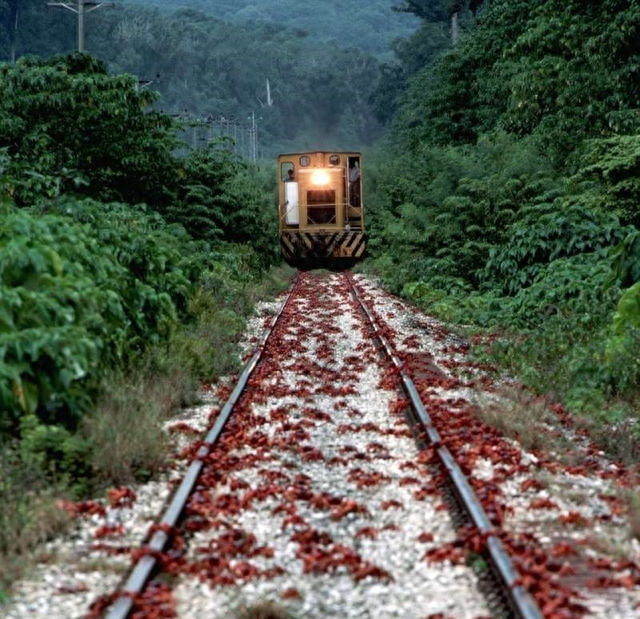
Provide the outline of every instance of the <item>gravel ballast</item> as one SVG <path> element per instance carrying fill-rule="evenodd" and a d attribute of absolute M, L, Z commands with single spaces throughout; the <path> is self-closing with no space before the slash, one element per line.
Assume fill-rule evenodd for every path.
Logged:
<path fill-rule="evenodd" d="M 421 454 L 404 421 L 404 399 L 395 376 L 380 358 L 341 274 L 306 273 L 268 347 L 268 361 L 260 365 L 221 444 L 214 448 L 177 540 L 185 543 L 185 550 L 176 549 L 162 586 L 165 608 L 179 618 L 231 617 L 267 600 L 296 617 L 421 618 L 431 617 L 478 618 L 492 614 L 479 588 L 478 564 L 470 561 L 442 494 L 438 469 Z M 520 559 L 525 571 L 534 548 L 556 572 L 540 578 L 546 589 L 540 599 L 559 603 L 545 616 L 620 619 L 638 615 L 640 605 L 637 561 L 640 551 L 619 498 L 627 478 L 582 436 L 572 442 L 588 451 L 590 466 L 581 468 L 556 462 L 552 457 L 522 450 L 517 441 L 485 429 L 487 435 L 467 434 L 450 448 L 463 459 L 475 488 L 491 488 L 490 515 L 499 510 L 504 528 L 516 539 L 527 536 L 527 552 Z M 205 392 L 203 405 L 183 412 L 170 423 L 175 439 L 174 467 L 161 479 L 94 503 L 99 507 L 78 515 L 72 534 L 48 544 L 32 576 L 15 584 L 11 599 L 0 611 L 8 619 L 44 617 L 86 618 L 93 603 L 113 593 L 131 563 L 131 553 L 140 546 L 193 452 L 194 432 L 204 432 L 217 413 L 220 395 L 229 391 L 225 385 Z M 467 359 L 465 344 L 438 322 L 384 292 L 373 280 L 356 275 L 357 285 L 385 325 L 397 351 L 422 369 L 424 404 L 447 412 L 445 417 L 477 430 L 467 419 L 482 402 L 496 402 L 508 396 Z M 276 310 L 278 302 L 260 305 L 241 348 L 245 358 Z M 563 417 L 550 430 L 572 434 Z"/>

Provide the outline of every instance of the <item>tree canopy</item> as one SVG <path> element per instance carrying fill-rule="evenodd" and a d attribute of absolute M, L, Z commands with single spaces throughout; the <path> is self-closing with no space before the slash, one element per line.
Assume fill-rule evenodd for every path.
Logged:
<path fill-rule="evenodd" d="M 367 2 L 346 4 L 340 0 L 309 0 L 302 5 L 293 5 L 286 0 L 263 0 L 259 3 L 248 0 L 219 0 L 213 3 L 206 0 L 182 0 L 177 3 L 171 0 L 137 0 L 137 4 L 156 6 L 169 13 L 184 8 L 194 9 L 207 15 L 233 23 L 244 23 L 258 22 L 277 26 L 280 30 L 305 32 L 311 38 L 320 42 L 330 42 L 335 47 L 354 47 L 374 55 L 388 55 L 391 41 L 409 36 L 416 27 L 416 19 L 408 15 L 393 14 L 391 10 L 396 0 L 371 0 Z"/>

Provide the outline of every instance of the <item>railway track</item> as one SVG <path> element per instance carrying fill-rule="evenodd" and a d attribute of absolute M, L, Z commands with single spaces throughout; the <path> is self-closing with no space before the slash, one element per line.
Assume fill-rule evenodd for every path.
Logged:
<path fill-rule="evenodd" d="M 626 619 L 640 611 L 640 573 L 637 542 L 629 542 L 623 506 L 617 492 L 633 483 L 633 476 L 601 457 L 585 438 L 573 432 L 568 439 L 584 445 L 582 464 L 563 464 L 540 453 L 528 453 L 478 417 L 474 400 L 481 396 L 498 404 L 502 393 L 481 368 L 468 361 L 466 345 L 437 322 L 384 293 L 366 278 L 346 274 L 302 273 L 283 304 L 272 303 L 263 324 L 270 330 L 255 332 L 238 385 L 220 387 L 221 407 L 205 406 L 199 417 L 173 421 L 182 450 L 177 470 L 169 469 L 170 482 L 112 491 L 107 502 L 90 501 L 74 506 L 79 526 L 70 543 L 57 546 L 57 554 L 79 557 L 66 565 L 43 566 L 43 580 L 25 584 L 6 616 L 10 619 L 123 617 L 238 618 L 275 617 L 442 618 L 521 617 Z M 536 408 L 542 422 L 534 427 L 542 434 L 553 419 Z M 604 544 L 615 545 L 615 553 L 603 553 Z M 563 432 L 559 423 L 544 437 Z M 158 519 L 150 526 L 148 514 Z"/>
<path fill-rule="evenodd" d="M 348 273 L 324 277 L 301 274 L 202 444 L 192 447 L 193 460 L 180 486 L 120 591 L 95 609 L 110 619 L 175 613 L 179 616 L 229 616 L 235 607 L 249 609 L 270 599 L 307 617 L 348 616 L 368 617 L 487 616 L 496 611 L 496 594 L 488 604 L 481 592 L 476 571 L 461 561 L 472 546 L 478 562 L 486 558 L 509 605 L 497 612 L 532 619 L 543 616 L 524 586 L 499 533 L 429 416 L 409 371 L 383 332 L 389 328 L 379 323 Z M 470 519 L 465 530 L 467 548 L 455 546 L 457 533 L 446 509 L 444 484 L 451 484 Z M 211 593 L 197 602 L 197 592 L 205 588 Z M 427 440 L 416 445 L 411 433 Z"/>

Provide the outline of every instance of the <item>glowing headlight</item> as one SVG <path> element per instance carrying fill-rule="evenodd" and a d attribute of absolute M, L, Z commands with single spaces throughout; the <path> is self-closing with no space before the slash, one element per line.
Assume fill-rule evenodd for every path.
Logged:
<path fill-rule="evenodd" d="M 329 184 L 329 175 L 326 171 L 322 170 L 314 170 L 311 176 L 311 183 L 315 185 L 325 185 Z"/>

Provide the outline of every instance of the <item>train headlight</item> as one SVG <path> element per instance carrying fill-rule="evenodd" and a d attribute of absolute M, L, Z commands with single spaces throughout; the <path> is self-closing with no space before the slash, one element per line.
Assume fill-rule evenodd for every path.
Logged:
<path fill-rule="evenodd" d="M 330 180 L 329 175 L 326 171 L 322 170 L 314 170 L 311 176 L 311 184 L 321 186 L 328 185 Z"/>

